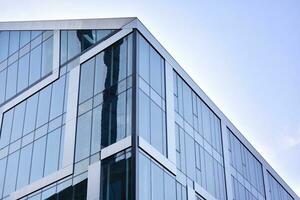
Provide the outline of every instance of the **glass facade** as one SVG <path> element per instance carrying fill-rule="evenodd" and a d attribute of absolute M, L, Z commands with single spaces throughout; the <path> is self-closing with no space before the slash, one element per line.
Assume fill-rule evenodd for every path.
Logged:
<path fill-rule="evenodd" d="M 229 150 L 231 161 L 232 171 L 235 173 L 232 173 L 232 179 L 234 187 L 234 193 L 237 199 L 247 199 L 246 197 L 250 196 L 255 199 L 265 199 L 265 194 L 263 176 L 262 166 L 260 162 L 253 155 L 240 141 L 229 129 L 227 129 L 228 133 L 229 141 Z M 237 179 L 238 176 L 242 181 Z"/>
<path fill-rule="evenodd" d="M 269 171 L 267 174 L 268 180 L 267 180 L 269 184 L 270 190 L 269 188 L 270 198 L 273 200 L 294 200 L 294 199 L 286 190 L 270 173 Z"/>
<path fill-rule="evenodd" d="M 3 114 L 2 125 L 0 135 L 0 162 L 3 167 L 0 168 L 0 174 L 6 174 L 5 178 L 0 179 L 1 183 L 4 187 L 0 187 L 0 196 L 6 197 L 10 193 L 27 185 L 60 169 L 61 165 L 62 155 L 64 140 L 65 121 L 67 90 L 67 84 L 68 74 L 61 74 L 59 79 L 32 96 L 20 103 Z M 53 149 L 54 145 L 57 148 Z"/>
<path fill-rule="evenodd" d="M 165 67 L 164 60 L 161 56 L 145 39 L 142 35 L 138 34 L 137 39 L 137 59 L 138 81 L 138 108 L 139 112 L 138 127 L 139 135 L 147 141 L 161 153 L 165 156 L 167 154 L 166 150 L 167 146 L 166 141 L 166 129 L 165 86 Z"/>
<path fill-rule="evenodd" d="M 86 62 L 81 67 L 79 93 L 78 118 L 77 125 L 75 163 L 87 157 L 100 151 L 100 149 L 112 144 L 126 137 L 131 134 L 132 88 L 132 79 L 131 75 L 132 71 L 132 34 L 114 44 Z"/>
<path fill-rule="evenodd" d="M 228 121 L 207 99 L 203 94 L 198 93 L 186 76 L 178 67 L 171 66 L 175 63 L 151 36 L 138 29 L 134 29 L 118 27 L 117 23 L 110 29 L 95 29 L 102 24 L 97 24 L 91 29 L 77 30 L 78 24 L 69 22 L 72 28 L 63 30 L 21 31 L 0 30 L 0 199 L 45 200 L 85 200 L 96 194 L 92 199 L 109 200 L 211 200 L 270 200 L 295 200 L 294 194 L 289 194 L 285 184 L 275 179 L 264 162 L 250 150 L 249 144 L 244 144 L 238 135 L 227 128 Z M 59 64 L 59 73 L 49 82 L 44 79 L 52 74 L 55 63 Z M 104 48 L 100 52 L 89 51 L 102 42 Z M 45 85 L 36 91 L 40 84 L 31 89 L 36 83 L 44 81 Z M 59 62 L 54 60 L 55 52 L 59 52 Z M 27 96 L 21 99 L 25 91 Z M 266 173 L 267 180 L 263 180 Z"/>
<path fill-rule="evenodd" d="M 194 181 L 206 190 L 217 199 L 226 199 L 225 181 L 221 134 L 221 124 L 220 120 L 211 110 L 182 79 L 175 71 L 174 73 L 174 98 L 175 120 L 176 152 L 176 162 L 178 170 L 179 170 L 187 176 L 187 179 Z"/>

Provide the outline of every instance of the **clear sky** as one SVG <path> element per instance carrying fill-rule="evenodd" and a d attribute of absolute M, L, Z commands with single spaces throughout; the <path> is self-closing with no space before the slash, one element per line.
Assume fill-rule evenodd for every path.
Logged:
<path fill-rule="evenodd" d="M 245 136 L 289 185 L 300 195 L 300 0 L 254 0 L 250 1 L 232 0 L 225 1 L 207 0 L 166 0 L 136 1 L 132 0 L 122 1 L 114 1 L 88 0 L 84 1 L 74 0 L 67 1 L 63 0 L 0 0 L 0 21 L 13 20 L 86 18 L 136 16 L 144 23 L 153 34 L 183 67 L 206 93 Z"/>

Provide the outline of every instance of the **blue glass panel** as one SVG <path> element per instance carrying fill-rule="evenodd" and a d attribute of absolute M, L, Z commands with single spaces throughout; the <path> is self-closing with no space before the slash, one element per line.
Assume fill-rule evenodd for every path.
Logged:
<path fill-rule="evenodd" d="M 80 88 L 79 103 L 80 103 L 92 97 L 93 96 L 93 92 L 94 78 L 93 80 L 94 74 L 95 58 L 92 58 L 81 66 L 80 84 Z"/>
<path fill-rule="evenodd" d="M 91 133 L 92 111 L 89 111 L 89 112 L 83 115 L 78 118 L 77 126 L 76 141 L 75 160 L 76 161 L 78 161 L 89 156 L 90 150 L 90 141 Z"/>
<path fill-rule="evenodd" d="M 3 189 L 4 183 L 5 174 L 6 168 L 6 163 L 7 159 L 6 157 L 0 160 L 0 199 L 2 196 Z"/>
<path fill-rule="evenodd" d="M 165 200 L 176 200 L 176 185 L 175 178 L 174 178 L 170 175 L 168 173 L 164 173 L 164 188 Z"/>
<path fill-rule="evenodd" d="M 20 48 L 24 46 L 25 45 L 30 42 L 30 31 L 20 31 Z"/>
<path fill-rule="evenodd" d="M 102 107 L 101 105 L 97 107 L 93 110 L 93 114 L 92 131 L 91 149 L 91 154 L 93 154 L 100 151 L 101 141 L 101 125 Z"/>
<path fill-rule="evenodd" d="M 28 86 L 29 70 L 29 54 L 24 55 L 26 56 L 21 57 L 19 61 L 18 72 L 18 86 L 17 91 L 19 92 L 23 90 Z"/>
<path fill-rule="evenodd" d="M 68 59 L 72 58 L 78 54 L 80 53 L 81 49 L 81 45 L 77 35 L 77 31 L 68 31 Z"/>
<path fill-rule="evenodd" d="M 7 58 L 8 54 L 9 40 L 9 31 L 0 31 L 0 45 L 1 43 L 0 48 L 0 62 Z"/>
<path fill-rule="evenodd" d="M 150 57 L 150 47 L 146 40 L 140 35 L 139 34 L 139 38 L 138 42 L 139 46 L 138 51 L 138 66 L 139 74 L 145 81 L 149 83 L 150 75 L 150 65 L 149 67 L 150 61 L 149 63 Z"/>
<path fill-rule="evenodd" d="M 153 163 L 151 163 L 151 172 L 152 194 L 152 200 L 164 200 L 164 187 L 163 182 L 164 184 L 163 178 L 164 178 L 163 174 L 163 170 L 155 164 Z"/>
<path fill-rule="evenodd" d="M 151 47 L 150 50 L 150 82 L 151 86 L 156 92 L 162 96 L 162 85 L 163 79 L 162 75 L 163 75 L 162 71 L 163 71 L 161 62 L 162 62 L 160 55 L 156 52 L 156 50 Z"/>
<path fill-rule="evenodd" d="M 17 72 L 18 62 L 16 62 L 14 63 L 8 67 L 7 73 L 7 77 L 6 94 L 6 100 L 11 98 L 12 97 L 16 94 L 17 84 Z"/>
<path fill-rule="evenodd" d="M 156 149 L 162 153 L 164 153 L 164 144 L 163 123 L 163 118 L 162 111 L 155 103 L 151 101 L 151 143 Z"/>
<path fill-rule="evenodd" d="M 9 48 L 9 55 L 10 55 L 16 52 L 19 48 L 19 41 L 20 37 L 19 36 L 20 32 L 18 31 L 10 31 L 10 35 Z"/>
<path fill-rule="evenodd" d="M 37 122 L 36 127 L 39 127 L 44 124 L 48 122 L 49 116 L 50 103 L 51 95 L 51 86 L 48 86 L 48 87 L 42 90 L 39 94 L 38 112 L 37 115 Z"/>
<path fill-rule="evenodd" d="M 52 72 L 53 60 L 53 36 L 48 39 L 42 44 L 42 77 L 46 75 L 47 75 Z"/>
<path fill-rule="evenodd" d="M 63 110 L 64 103 L 65 85 L 65 76 L 61 77 L 60 78 L 60 79 L 54 82 L 52 88 L 51 108 L 50 111 L 50 120 L 51 120 L 57 117 L 62 114 Z"/>
<path fill-rule="evenodd" d="M 31 183 L 43 177 L 44 162 L 45 158 L 46 140 L 46 136 L 43 137 L 39 139 L 34 142 L 33 156 L 32 160 L 31 169 L 30 181 Z"/>
<path fill-rule="evenodd" d="M 39 95 L 38 93 L 33 96 L 32 96 L 27 100 L 26 107 L 26 111 L 24 123 L 24 135 L 28 133 L 29 133 L 35 129 L 36 120 L 36 116 L 38 104 L 38 95 Z"/>
<path fill-rule="evenodd" d="M 144 154 L 139 153 L 139 175 L 138 173 L 139 181 L 139 199 L 148 200 L 152 199 L 151 198 L 151 184 L 150 186 L 151 181 L 151 177 L 150 172 L 151 174 L 150 165 L 151 163 L 149 159 L 143 155 Z"/>
<path fill-rule="evenodd" d="M 22 103 L 15 107 L 14 112 L 14 117 L 12 131 L 11 138 L 11 142 L 13 142 L 20 138 L 22 135 L 23 130 L 23 126 L 25 110 L 25 102 L 22 102 Z"/>
<path fill-rule="evenodd" d="M 104 90 L 105 86 L 105 80 L 108 78 L 106 77 L 111 75 L 108 73 L 106 65 L 104 61 L 104 52 L 101 52 L 100 54 L 96 56 L 95 76 L 94 94 L 98 94 L 100 92 Z"/>
<path fill-rule="evenodd" d="M 14 153 L 10 155 L 9 154 L 6 173 L 5 184 L 3 192 L 3 196 L 5 196 L 9 194 L 15 190 L 17 175 L 18 166 L 19 156 L 19 151 L 18 151 Z"/>
<path fill-rule="evenodd" d="M 149 142 L 150 142 L 150 100 L 148 96 L 140 90 L 139 91 L 139 129 L 139 135 Z"/>
<path fill-rule="evenodd" d="M 21 149 L 19 165 L 18 177 L 17 184 L 17 189 L 21 188 L 29 183 L 30 169 L 31 160 L 32 152 L 32 144 L 28 145 L 22 149 Z"/>
<path fill-rule="evenodd" d="M 40 45 L 34 49 L 30 52 L 30 70 L 29 83 L 30 85 L 34 83 L 40 79 L 41 75 L 41 64 L 42 54 L 41 49 L 42 51 L 41 45 Z"/>
<path fill-rule="evenodd" d="M 5 98 L 6 81 L 6 70 L 4 70 L 0 72 L 0 104 L 4 102 Z M 1 31 L 0 33 L 1 35 Z"/>
<path fill-rule="evenodd" d="M 2 124 L 0 139 L 0 148 L 4 147 L 9 144 L 10 139 L 11 131 L 13 120 L 13 109 L 12 109 L 4 113 Z"/>
<path fill-rule="evenodd" d="M 59 157 L 59 153 L 60 147 L 59 149 L 60 143 L 60 136 L 61 130 L 60 128 L 48 134 L 47 139 L 46 158 L 45 163 L 45 167 L 44 176 L 51 174 L 51 173 L 56 171 L 58 168 Z"/>

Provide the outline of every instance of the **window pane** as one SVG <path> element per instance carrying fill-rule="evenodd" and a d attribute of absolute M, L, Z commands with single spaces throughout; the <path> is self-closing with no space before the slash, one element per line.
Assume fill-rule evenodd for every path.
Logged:
<path fill-rule="evenodd" d="M 163 82 L 162 75 L 162 71 L 163 69 L 161 67 L 161 59 L 160 55 L 156 52 L 156 50 L 151 47 L 150 50 L 150 82 L 151 86 L 156 92 L 162 96 L 162 80 Z"/>
<path fill-rule="evenodd" d="M 18 165 L 19 155 L 19 151 L 18 151 L 14 153 L 10 155 L 9 154 L 8 160 L 6 173 L 5 184 L 3 194 L 3 196 L 5 196 L 9 194 L 15 190 L 16 181 L 17 175 Z"/>
<path fill-rule="evenodd" d="M 186 121 L 187 119 L 187 123 L 188 121 L 190 125 L 193 125 L 193 111 L 192 104 L 193 106 L 192 101 L 192 91 L 188 85 L 184 83 L 183 84 L 183 93 L 184 109 L 184 117 Z"/>
<path fill-rule="evenodd" d="M 24 46 L 25 45 L 30 42 L 30 31 L 20 31 L 20 48 Z"/>
<path fill-rule="evenodd" d="M 185 134 L 186 136 L 186 157 L 187 175 L 193 180 L 197 179 L 196 178 L 195 173 L 195 157 L 194 142 L 193 138 L 187 134 Z"/>
<path fill-rule="evenodd" d="M 12 97 L 16 94 L 17 84 L 17 72 L 18 62 L 15 62 L 15 63 L 9 66 L 7 72 L 7 79 L 6 96 L 6 100 L 11 98 Z"/>
<path fill-rule="evenodd" d="M 95 31 L 93 30 L 77 30 L 76 33 L 76 35 L 78 39 L 80 42 L 81 47 L 81 51 L 83 51 L 91 46 L 95 43 L 96 38 Z"/>
<path fill-rule="evenodd" d="M 65 76 L 59 78 L 57 81 L 53 83 L 52 90 L 51 106 L 50 115 L 50 120 L 51 120 L 57 117 L 62 114 L 63 110 L 64 101 L 65 83 Z"/>
<path fill-rule="evenodd" d="M 19 49 L 19 31 L 10 31 L 10 35 L 9 50 L 9 55 L 10 55 L 15 52 Z"/>
<path fill-rule="evenodd" d="M 19 92 L 23 90 L 28 86 L 29 66 L 29 54 L 26 54 L 26 55 L 21 58 L 20 58 L 19 62 L 18 71 L 18 87 L 17 91 Z"/>
<path fill-rule="evenodd" d="M 22 102 L 22 103 L 15 107 L 14 112 L 14 117 L 12 131 L 11 138 L 11 142 L 13 142 L 20 138 L 21 138 L 23 129 L 24 116 L 25 112 L 25 102 Z"/>
<path fill-rule="evenodd" d="M 151 189 L 150 185 L 151 179 L 150 172 L 150 160 L 141 153 L 139 153 L 139 199 L 148 200 L 150 200 L 151 196 Z"/>
<path fill-rule="evenodd" d="M 48 75 L 52 70 L 53 62 L 53 36 L 52 36 L 44 42 L 42 46 L 43 46 L 42 55 L 42 76 Z"/>
<path fill-rule="evenodd" d="M 89 111 L 89 112 L 83 115 L 78 118 L 77 127 L 76 139 L 76 143 L 75 160 L 76 162 L 83 159 L 84 158 L 88 157 L 90 152 L 90 147 L 91 127 L 91 123 L 92 111 Z"/>
<path fill-rule="evenodd" d="M 94 90 L 94 94 L 97 94 L 102 91 L 105 87 L 105 81 L 110 75 L 104 60 L 104 52 L 101 52 L 100 54 L 96 56 L 95 76 L 95 83 Z"/>
<path fill-rule="evenodd" d="M 10 111 L 5 112 L 2 123 L 0 139 L 0 148 L 4 147 L 9 144 L 10 137 L 11 133 L 11 131 L 13 120 L 13 109 L 8 110 Z"/>
<path fill-rule="evenodd" d="M 19 167 L 17 185 L 17 189 L 18 189 L 28 184 L 29 182 L 30 169 L 32 150 L 32 144 L 30 144 L 23 148 L 22 149 L 20 155 Z"/>
<path fill-rule="evenodd" d="M 46 136 L 43 137 L 35 141 L 34 144 L 33 155 L 31 169 L 31 174 L 30 181 L 31 183 L 43 177 L 43 172 L 45 155 L 46 143 Z"/>
<path fill-rule="evenodd" d="M 139 91 L 139 135 L 149 142 L 150 142 L 150 100 L 148 96 L 144 94 L 140 89 Z"/>
<path fill-rule="evenodd" d="M 164 186 L 165 186 L 164 188 L 165 200 L 176 200 L 176 190 L 175 179 L 173 177 L 166 173 L 164 173 Z"/>
<path fill-rule="evenodd" d="M 79 54 L 81 50 L 80 41 L 78 40 L 77 31 L 68 31 L 68 59 L 70 59 L 74 57 L 75 55 Z"/>
<path fill-rule="evenodd" d="M 92 132 L 91 149 L 91 154 L 93 154 L 100 151 L 101 135 L 101 126 L 102 122 L 101 118 L 102 110 L 102 106 L 99 106 L 93 110 L 93 119 Z"/>
<path fill-rule="evenodd" d="M 0 197 L 2 197 L 2 193 L 4 184 L 4 180 L 5 176 L 6 166 L 7 158 L 4 158 L 0 160 Z"/>
<path fill-rule="evenodd" d="M 0 72 L 0 104 L 4 102 L 5 98 L 6 81 L 6 70 L 4 70 Z M 0 33 L 1 35 L 1 31 Z M 0 50 L 1 52 L 1 48 Z"/>
<path fill-rule="evenodd" d="M 82 181 L 79 183 L 73 186 L 74 188 L 74 200 L 85 200 L 87 195 L 87 179 L 83 180 L 85 181 Z"/>
<path fill-rule="evenodd" d="M 164 152 L 163 137 L 163 121 L 162 112 L 160 108 L 153 102 L 151 100 L 151 143 L 156 149 L 162 153 Z"/>
<path fill-rule="evenodd" d="M 152 186 L 152 200 L 164 200 L 164 195 L 163 188 L 164 190 L 163 179 L 163 170 L 156 165 L 157 164 L 151 163 L 151 174 L 152 180 L 151 178 Z"/>
<path fill-rule="evenodd" d="M 60 64 L 62 64 L 66 62 L 67 61 L 68 51 L 67 53 L 68 49 L 68 31 L 61 31 L 60 40 Z"/>
<path fill-rule="evenodd" d="M 0 48 L 0 62 L 7 58 L 8 54 L 9 37 L 9 32 L 7 31 L 0 31 L 0 45 L 1 43 Z"/>
<path fill-rule="evenodd" d="M 139 74 L 145 81 L 149 83 L 149 74 L 150 76 L 149 70 L 150 66 L 149 68 L 150 51 L 150 47 L 146 40 L 140 35 L 139 36 L 139 41 L 138 39 L 139 44 L 138 51 L 138 60 L 139 60 L 138 64 L 139 70 Z"/>
<path fill-rule="evenodd" d="M 120 157 L 112 157 L 102 161 L 101 168 L 101 195 L 100 199 L 123 200 L 130 200 L 131 198 L 131 170 L 130 164 L 131 159 L 129 158 L 125 158 L 124 154 L 119 156 Z"/>
<path fill-rule="evenodd" d="M 47 139 L 46 158 L 45 163 L 45 167 L 44 176 L 51 174 L 51 173 L 56 171 L 58 168 L 59 157 L 59 153 L 60 147 L 59 149 L 60 143 L 60 136 L 61 130 L 60 128 L 48 134 Z"/>
<path fill-rule="evenodd" d="M 112 33 L 112 30 L 96 30 L 96 40 L 99 41 L 106 37 L 108 35 Z"/>
<path fill-rule="evenodd" d="M 113 49 L 113 66 L 112 75 L 113 79 L 112 84 L 113 85 L 117 83 L 126 77 L 127 63 L 127 45 L 126 40 L 120 40 L 112 47 Z"/>
<path fill-rule="evenodd" d="M 25 119 L 24 126 L 24 135 L 34 130 L 35 127 L 36 115 L 38 103 L 38 94 L 32 96 L 27 100 L 26 109 Z"/>
<path fill-rule="evenodd" d="M 80 88 L 79 103 L 80 103 L 92 97 L 93 96 L 93 92 L 94 78 L 93 80 L 94 74 L 95 62 L 95 58 L 92 58 L 81 66 L 80 84 Z"/>
<path fill-rule="evenodd" d="M 48 122 L 49 114 L 50 105 L 51 91 L 51 86 L 48 86 L 48 87 L 42 90 L 39 94 L 38 112 L 37 115 L 37 123 L 36 127 L 39 127 L 44 124 Z"/>
<path fill-rule="evenodd" d="M 30 85 L 34 83 L 40 79 L 41 73 L 41 60 L 42 56 L 41 51 L 41 45 L 40 45 L 34 49 L 30 52 L 30 70 L 29 83 Z"/>

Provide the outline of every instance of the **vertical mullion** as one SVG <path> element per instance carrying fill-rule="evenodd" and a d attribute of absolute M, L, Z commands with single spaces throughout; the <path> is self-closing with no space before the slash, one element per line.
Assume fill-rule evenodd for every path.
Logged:
<path fill-rule="evenodd" d="M 132 189 L 131 195 L 132 193 L 131 199 L 136 199 L 138 200 L 138 164 L 138 142 L 137 121 L 138 117 L 137 106 L 138 99 L 137 94 L 137 88 L 138 90 L 137 83 L 138 76 L 137 63 L 137 31 L 135 28 L 133 31 L 133 38 L 132 43 L 133 41 L 132 50 L 132 158 L 131 162 L 132 178 L 132 186 L 131 191 Z"/>

